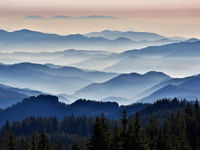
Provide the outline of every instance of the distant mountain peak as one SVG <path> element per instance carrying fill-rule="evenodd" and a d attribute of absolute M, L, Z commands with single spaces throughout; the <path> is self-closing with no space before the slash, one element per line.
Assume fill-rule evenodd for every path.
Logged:
<path fill-rule="evenodd" d="M 44 33 L 37 31 L 35 31 L 27 29 L 20 29 L 22 30 L 17 30 L 10 33 L 24 33 L 24 34 L 37 33 L 44 34 Z"/>
<path fill-rule="evenodd" d="M 195 38 L 191 38 L 186 41 L 188 42 L 196 42 L 200 40 L 196 38 Z"/>
<path fill-rule="evenodd" d="M 145 75 L 158 75 L 163 76 L 170 77 L 170 76 L 162 72 L 158 71 L 150 71 L 144 74 Z"/>
<path fill-rule="evenodd" d="M 129 77 L 127 78 L 132 77 L 140 77 L 144 76 L 138 73 L 133 72 L 133 73 L 126 74 L 122 74 L 114 78 L 124 78 Z"/>
<path fill-rule="evenodd" d="M 2 29 L 1 28 L 0 33 L 8 33 L 8 31 Z"/>

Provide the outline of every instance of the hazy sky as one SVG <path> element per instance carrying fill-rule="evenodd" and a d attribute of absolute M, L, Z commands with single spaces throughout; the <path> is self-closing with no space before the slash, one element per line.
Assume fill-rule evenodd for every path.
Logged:
<path fill-rule="evenodd" d="M 74 33 L 83 33 L 93 31 L 98 31 L 106 29 L 144 31 L 149 31 L 171 36 L 200 37 L 200 0 L 0 0 L 0 28 L 5 29 L 10 31 L 18 29 L 26 28 L 34 30 L 63 34 Z M 51 19 L 52 16 L 71 16 L 75 17 L 84 16 L 92 16 L 90 15 L 111 16 L 116 17 L 116 19 L 103 18 L 97 19 L 91 18 L 85 19 L 81 18 L 71 19 L 67 18 L 59 19 Z M 41 16 L 45 18 L 26 19 L 27 16 Z"/>

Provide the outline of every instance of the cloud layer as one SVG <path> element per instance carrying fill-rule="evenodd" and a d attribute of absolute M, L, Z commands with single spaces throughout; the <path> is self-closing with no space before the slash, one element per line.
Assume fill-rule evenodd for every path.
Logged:
<path fill-rule="evenodd" d="M 104 16 L 96 15 L 92 15 L 90 16 L 80 16 L 76 17 L 72 16 L 54 16 L 50 17 L 36 16 L 26 16 L 25 19 L 86 19 L 90 20 L 91 19 L 92 20 L 93 19 L 97 20 L 95 19 L 118 19 L 116 17 L 110 16 Z"/>

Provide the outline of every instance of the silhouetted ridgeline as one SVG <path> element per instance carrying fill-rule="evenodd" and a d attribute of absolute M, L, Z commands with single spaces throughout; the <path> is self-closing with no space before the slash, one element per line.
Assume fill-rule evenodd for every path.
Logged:
<path fill-rule="evenodd" d="M 70 116 L 72 115 L 77 116 L 81 116 L 85 115 L 88 117 L 94 117 L 100 115 L 104 113 L 106 117 L 113 119 L 118 119 L 123 109 L 126 108 L 132 114 L 148 105 L 149 104 L 136 104 L 128 106 L 119 106 L 117 103 L 113 102 L 101 102 L 82 100 L 78 100 L 75 102 L 69 105 L 59 102 L 57 97 L 55 96 L 45 95 L 41 95 L 36 97 L 35 96 L 28 98 L 24 99 L 23 101 L 16 104 L 11 107 L 9 107 L 0 112 L 0 125 L 4 124 L 6 120 L 11 121 L 17 120 L 21 120 L 27 117 L 33 116 L 50 117 L 54 116 L 58 118 L 59 120 L 66 116 Z"/>
<path fill-rule="evenodd" d="M 160 118 L 166 117 L 168 113 L 174 112 L 177 110 L 182 110 L 186 104 L 186 102 L 180 102 L 176 99 L 172 100 L 173 101 L 165 100 L 159 101 L 153 104 L 134 104 L 126 106 L 120 106 L 114 102 L 101 102 L 85 100 L 78 100 L 73 103 L 69 105 L 59 102 L 56 96 L 45 95 L 41 95 L 36 97 L 35 96 L 28 98 L 24 99 L 23 101 L 16 104 L 1 111 L 0 112 L 0 125 L 5 124 L 6 120 L 10 121 L 14 121 L 21 120 L 28 117 L 32 116 L 51 117 L 53 116 L 60 120 L 67 116 L 82 116 L 84 115 L 88 117 L 95 117 L 100 115 L 104 112 L 105 117 L 115 120 L 120 118 L 121 112 L 126 108 L 128 115 L 132 115 L 136 112 L 141 112 L 142 116 L 144 116 L 145 120 L 148 120 L 148 116 L 155 115 Z"/>

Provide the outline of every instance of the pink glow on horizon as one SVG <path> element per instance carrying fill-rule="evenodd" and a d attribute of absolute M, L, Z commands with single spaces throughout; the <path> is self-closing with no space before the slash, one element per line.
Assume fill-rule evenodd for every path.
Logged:
<path fill-rule="evenodd" d="M 200 37 L 200 0 L 174 0 L 172 1 L 166 0 L 118 0 L 56 0 L 3 0 L 0 3 L 0 28 L 9 30 L 13 30 L 25 28 L 47 32 L 63 34 L 70 33 L 83 33 L 93 31 L 98 31 L 106 29 L 125 30 L 148 31 L 154 32 L 170 36 L 178 35 L 188 37 Z M 47 19 L 53 16 L 90 16 L 90 15 L 113 16 L 119 19 L 93 20 L 71 20 L 65 19 L 55 20 Z M 41 16 L 45 18 L 40 20 L 29 20 L 23 19 L 27 16 Z"/>

